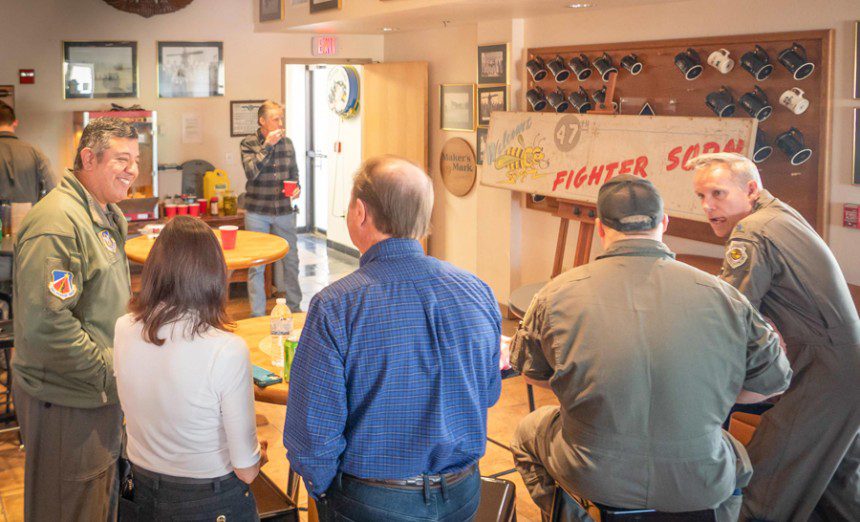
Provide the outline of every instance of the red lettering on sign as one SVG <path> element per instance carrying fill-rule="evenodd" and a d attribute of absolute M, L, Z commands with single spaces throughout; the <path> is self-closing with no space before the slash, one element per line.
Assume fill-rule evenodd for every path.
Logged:
<path fill-rule="evenodd" d="M 641 176 L 643 178 L 647 178 L 647 173 L 645 172 L 645 168 L 648 164 L 648 160 L 647 156 L 643 155 L 636 158 L 634 170 L 633 174 Z"/>
<path fill-rule="evenodd" d="M 691 170 L 687 165 L 688 161 L 693 158 L 699 155 L 700 148 L 701 147 L 697 144 L 688 148 L 684 156 L 682 167 L 682 169 L 686 171 Z"/>
<path fill-rule="evenodd" d="M 574 184 L 575 188 L 579 188 L 583 184 L 586 179 L 587 176 L 585 175 L 586 167 L 582 167 L 577 173 L 575 177 Z"/>
<path fill-rule="evenodd" d="M 622 162 L 620 168 L 618 172 L 618 175 L 627 174 L 629 174 L 634 163 L 634 159 L 630 159 Z"/>
<path fill-rule="evenodd" d="M 565 188 L 569 190 L 571 183 L 574 179 L 574 172 L 573 168 L 570 172 L 569 176 L 568 176 Z M 580 168 L 580 173 L 584 172 L 587 169 L 583 166 L 581 170 Z"/>
<path fill-rule="evenodd" d="M 560 171 L 556 174 L 556 178 L 553 184 L 552 191 L 556 191 L 559 185 L 560 185 L 564 182 L 564 178 L 568 175 L 568 171 Z"/>
<path fill-rule="evenodd" d="M 703 154 L 714 153 L 719 152 L 720 150 L 719 144 L 715 142 L 708 142 L 703 145 L 702 150 Z"/>
<path fill-rule="evenodd" d="M 669 171 L 673 170 L 679 166 L 680 162 L 678 155 L 682 152 L 683 148 L 680 146 L 674 148 L 669 152 L 668 157 L 669 163 L 666 170 Z"/>
<path fill-rule="evenodd" d="M 603 164 L 598 167 L 594 167 L 591 169 L 591 173 L 588 179 L 588 185 L 594 185 L 599 184 L 603 173 L 604 168 Z"/>
<path fill-rule="evenodd" d="M 739 154 L 742 154 L 744 143 L 744 139 L 738 139 L 736 143 L 733 139 L 726 144 L 723 150 L 725 152 L 731 152 Z"/>

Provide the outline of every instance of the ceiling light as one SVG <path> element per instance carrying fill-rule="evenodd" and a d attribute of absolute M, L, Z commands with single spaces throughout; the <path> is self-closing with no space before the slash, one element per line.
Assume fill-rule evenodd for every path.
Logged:
<path fill-rule="evenodd" d="M 573 9 L 586 8 L 593 7 L 593 3 L 571 3 L 567 5 L 567 7 Z"/>
<path fill-rule="evenodd" d="M 393 27 L 389 27 L 385 26 L 387 27 L 382 27 L 381 30 L 383 32 L 393 32 L 397 30 L 398 29 Z"/>

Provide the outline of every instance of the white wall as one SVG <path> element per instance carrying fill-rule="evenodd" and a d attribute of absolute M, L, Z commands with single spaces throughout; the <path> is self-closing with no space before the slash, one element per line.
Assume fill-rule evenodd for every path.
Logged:
<path fill-rule="evenodd" d="M 239 158 L 239 139 L 229 136 L 229 100 L 281 98 L 281 58 L 311 58 L 311 34 L 254 34 L 254 0 L 198 0 L 176 13 L 146 19 L 116 10 L 101 0 L 4 0 L 2 4 L 3 29 L 0 33 L 0 83 L 14 83 L 16 87 L 16 111 L 20 119 L 19 136 L 42 147 L 58 172 L 72 163 L 72 110 L 108 109 L 111 101 L 124 105 L 138 104 L 157 111 L 161 128 L 158 162 L 163 163 L 181 162 L 192 159 L 204 159 L 227 171 L 237 192 L 244 191 L 244 177 Z M 64 100 L 62 96 L 62 40 L 136 40 L 138 44 L 139 99 Z M 156 43 L 160 40 L 223 41 L 226 73 L 225 97 L 196 99 L 158 99 L 156 83 Z M 382 36 L 343 35 L 339 37 L 339 57 L 381 59 L 383 54 Z M 185 145 L 181 143 L 181 120 L 183 112 L 201 114 L 204 129 L 203 144 Z M 162 194 L 180 191 L 178 174 L 167 173 L 161 177 Z M 17 75 L 20 68 L 36 69 L 36 85 L 17 85 Z M 232 161 L 226 161 L 227 153 L 232 154 Z"/>
<path fill-rule="evenodd" d="M 437 186 L 432 253 L 475 272 L 492 286 L 500 302 L 505 302 L 512 287 L 546 279 L 550 276 L 559 220 L 544 213 L 522 209 L 517 199 L 496 189 L 479 187 L 461 199 L 446 192 L 439 182 L 438 155 L 442 142 L 458 135 L 474 144 L 475 134 L 440 131 L 438 123 L 438 83 L 475 82 L 477 44 L 512 42 L 512 94 L 516 108 L 524 106 L 521 79 L 523 49 L 538 47 L 821 29 L 836 29 L 833 83 L 833 121 L 831 151 L 830 214 L 829 243 L 850 283 L 860 284 L 860 232 L 841 228 L 841 203 L 860 202 L 860 188 L 850 183 L 852 126 L 851 108 L 860 106 L 860 101 L 851 100 L 853 69 L 854 21 L 860 19 L 860 3 L 855 0 L 833 0 L 814 2 L 799 0 L 727 0 L 723 2 L 695 0 L 684 2 L 598 10 L 571 11 L 567 14 L 520 20 L 482 22 L 477 25 L 385 36 L 385 60 L 430 60 L 431 118 L 431 171 Z M 722 256 L 721 246 L 668 237 L 667 241 L 676 252 Z M 570 266 L 577 229 L 575 225 L 570 228 L 566 266 Z M 600 251 L 599 241 L 595 241 L 594 255 Z M 425 43 L 436 42 L 431 49 Z"/>

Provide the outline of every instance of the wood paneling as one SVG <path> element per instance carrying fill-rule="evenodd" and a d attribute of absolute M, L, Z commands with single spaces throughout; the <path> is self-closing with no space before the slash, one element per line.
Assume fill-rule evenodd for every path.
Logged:
<path fill-rule="evenodd" d="M 548 62 L 558 55 L 567 60 L 583 52 L 592 62 L 604 52 L 608 52 L 619 71 L 615 99 L 620 102 L 620 114 L 637 114 L 645 101 L 649 102 L 657 115 L 716 116 L 705 104 L 706 95 L 724 85 L 731 90 L 736 104 L 735 117 L 750 117 L 738 104 L 739 98 L 757 85 L 764 90 L 774 110 L 771 116 L 759 124 L 774 149 L 772 156 L 758 165 L 766 188 L 795 208 L 824 236 L 827 222 L 830 135 L 832 67 L 832 30 L 762 34 L 580 46 L 551 47 L 528 49 L 528 59 L 538 55 Z M 794 126 L 803 133 L 806 145 L 813 149 L 813 157 L 802 165 L 792 166 L 785 155 L 775 146 L 775 137 Z M 802 80 L 797 80 L 777 61 L 780 51 L 791 46 L 794 41 L 806 47 L 809 59 L 815 64 L 814 73 Z M 534 82 L 528 72 L 523 70 L 529 88 L 539 85 L 547 94 L 558 87 L 569 93 L 583 86 L 590 94 L 604 86 L 593 66 L 591 76 L 583 82 L 577 81 L 573 74 L 563 83 L 557 84 L 550 73 L 542 82 Z M 758 82 L 740 66 L 741 56 L 754 48 L 757 43 L 767 51 L 774 69 L 770 77 Z M 706 224 L 675 218 L 668 232 L 672 235 L 716 243 L 721 243 Z M 704 70 L 697 79 L 688 82 L 674 63 L 674 56 L 689 47 L 695 49 L 700 56 Z M 811 105 L 803 115 L 795 115 L 779 103 L 779 96 L 793 86 L 803 90 Z M 735 63 L 734 69 L 727 74 L 722 74 L 707 64 L 708 55 L 718 49 L 727 49 Z M 621 57 L 633 52 L 645 66 L 639 75 L 632 75 L 620 65 Z M 530 208 L 553 211 L 558 206 L 550 200 L 538 205 L 529 204 Z"/>
<path fill-rule="evenodd" d="M 426 169 L 428 168 L 428 62 L 396 62 L 364 65 L 361 92 L 361 108 L 363 112 L 362 131 L 362 160 L 382 154 L 395 154 L 409 159 Z"/>

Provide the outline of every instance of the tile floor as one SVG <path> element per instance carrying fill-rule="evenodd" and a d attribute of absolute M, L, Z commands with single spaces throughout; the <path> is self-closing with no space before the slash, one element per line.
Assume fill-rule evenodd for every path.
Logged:
<path fill-rule="evenodd" d="M 504 380 L 501 399 L 489 412 L 488 435 L 494 442 L 488 442 L 485 455 L 479 463 L 483 475 L 504 474 L 500 477 L 510 480 L 516 484 L 518 521 L 540 522 L 540 514 L 529 497 L 517 472 L 513 471 L 513 460 L 507 448 L 519 420 L 528 413 L 526 389 L 520 377 Z M 302 307 L 305 311 L 312 295 L 331 282 L 349 273 L 358 266 L 358 259 L 326 247 L 324 239 L 310 235 L 301 235 L 299 240 L 300 282 L 303 292 Z M 16 433 L 0 434 L 0 522 L 23 521 L 23 452 L 19 450 Z M 282 443 L 284 412 L 283 406 L 256 403 L 257 412 L 265 416 L 269 423 L 258 428 L 259 438 L 269 440 L 269 462 L 262 470 L 282 488 L 286 488 L 288 465 Z M 246 298 L 235 298 L 230 301 L 229 311 L 234 318 L 241 319 L 249 316 L 250 309 Z M 535 389 L 536 405 L 558 404 L 553 395 L 545 390 Z M 504 321 L 503 332 L 510 335 L 516 326 L 513 321 Z M 307 498 L 303 487 L 298 505 L 306 509 Z M 306 511 L 301 511 L 301 520 L 307 520 Z M 274 304 L 273 299 L 268 305 L 269 310 Z"/>

